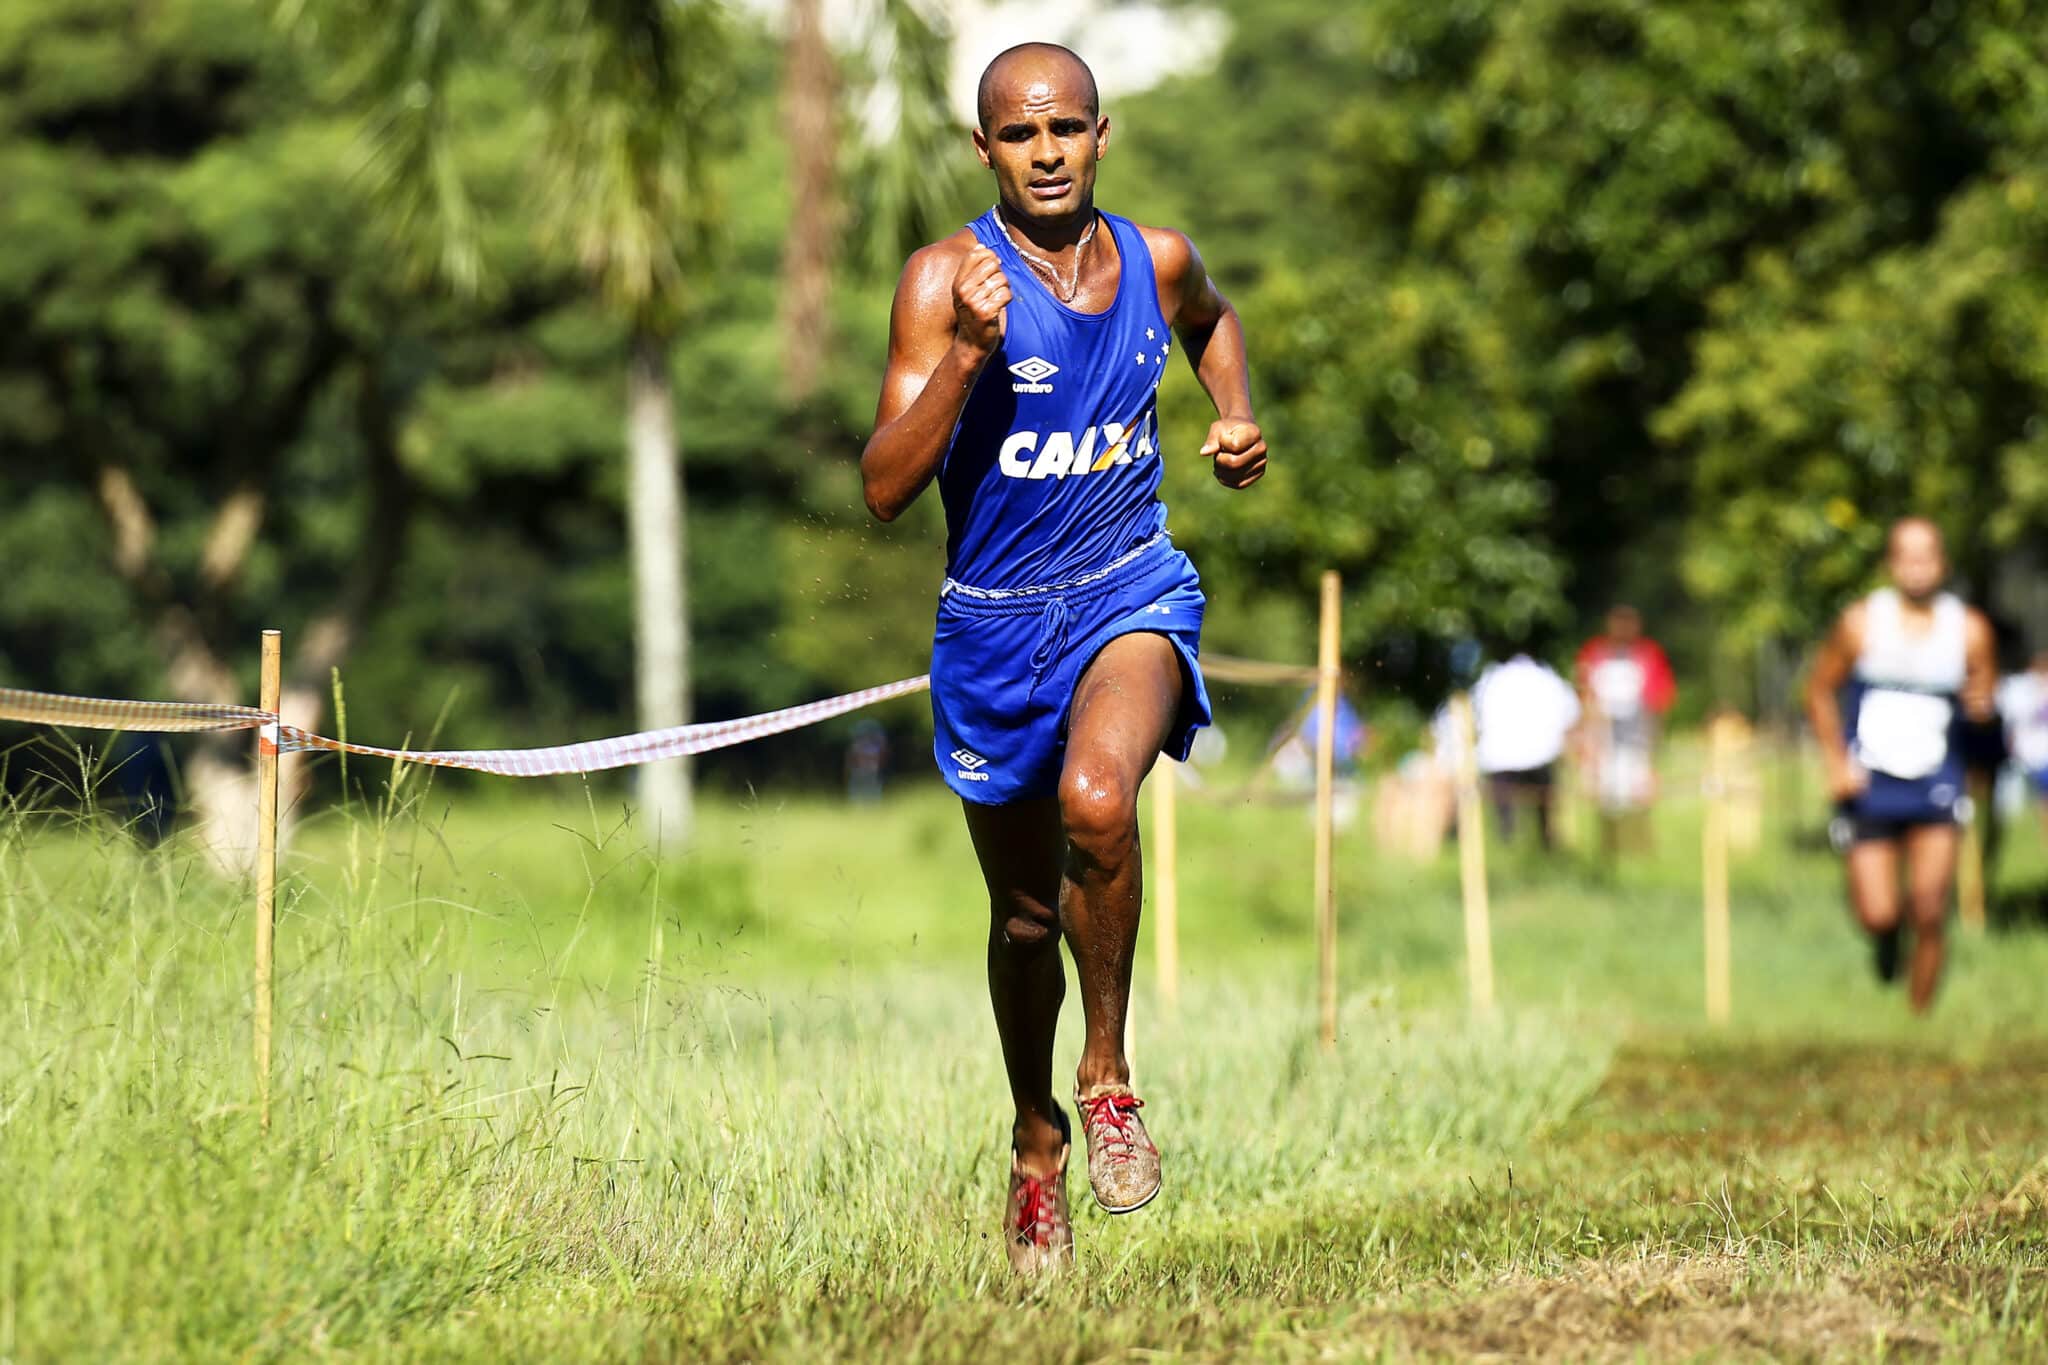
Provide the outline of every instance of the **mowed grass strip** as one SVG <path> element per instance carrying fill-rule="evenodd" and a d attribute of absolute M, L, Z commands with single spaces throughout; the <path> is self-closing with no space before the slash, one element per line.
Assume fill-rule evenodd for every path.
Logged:
<path fill-rule="evenodd" d="M 1142 981 L 1135 1059 L 1167 1161 L 1168 1197 L 1136 1217 L 1106 1219 L 1074 1181 L 1084 1277 L 1030 1293 L 1006 1282 L 997 1238 L 1007 1107 L 979 972 L 983 916 L 951 804 L 919 793 L 858 812 L 821 802 L 713 804 L 698 854 L 661 866 L 644 856 L 615 809 L 569 798 L 424 800 L 321 817 L 298 832 L 286 877 L 277 1122 L 266 1137 L 249 1109 L 247 899 L 177 847 L 145 851 L 105 827 L 14 816 L 0 832 L 0 931 L 17 1000 L 0 1051 L 0 1352 L 15 1358 L 987 1358 L 1465 1356 L 2039 1354 L 2048 1307 L 2041 1202 L 2043 1022 L 2026 1004 L 2048 952 L 2027 932 L 1964 945 L 1943 1014 L 1923 1027 L 1869 980 L 1824 861 L 1777 852 L 1747 869 L 1737 948 L 1754 981 L 1801 981 L 1798 993 L 1751 989 L 1732 1036 L 1710 1040 L 1696 1026 L 1697 894 L 1674 859 L 1603 870 L 1512 854 L 1500 862 L 1504 1011 L 1470 1021 L 1461 1007 L 1454 871 L 1379 862 L 1347 841 L 1346 1007 L 1336 1055 L 1314 1048 L 1301 811 L 1197 806 L 1184 839 L 1186 986 L 1179 1016 L 1161 1016 Z"/>

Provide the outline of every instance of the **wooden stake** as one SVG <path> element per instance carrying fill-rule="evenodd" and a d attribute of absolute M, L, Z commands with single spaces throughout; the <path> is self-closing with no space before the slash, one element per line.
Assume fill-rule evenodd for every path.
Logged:
<path fill-rule="evenodd" d="M 1163 1009 L 1171 1015 L 1178 1007 L 1177 764 L 1162 754 L 1155 764 L 1152 783 L 1153 807 L 1153 835 L 1152 880 L 1154 892 L 1154 943 L 1157 993 Z"/>
<path fill-rule="evenodd" d="M 269 1128 L 273 1010 L 273 946 L 277 859 L 278 779 L 278 731 L 274 722 L 258 730 L 257 773 L 258 802 L 257 811 L 255 884 L 255 949 L 253 1027 L 259 1113 L 262 1127 Z M 261 643 L 260 709 L 276 715 L 281 701 L 281 633 L 276 630 L 264 630 Z"/>
<path fill-rule="evenodd" d="M 1470 1003 L 1475 1014 L 1491 1012 L 1495 1000 L 1489 899 L 1485 861 L 1485 832 L 1476 756 L 1476 731 L 1471 698 L 1460 692 L 1451 701 L 1458 746 L 1457 822 Z"/>
<path fill-rule="evenodd" d="M 1337 1035 L 1337 931 L 1334 880 L 1334 755 L 1336 708 L 1339 674 L 1341 579 L 1336 571 L 1325 571 L 1321 580 L 1316 709 L 1318 731 L 1315 753 L 1316 790 L 1314 872 L 1319 972 L 1320 1040 L 1324 1050 L 1334 1049 Z"/>
<path fill-rule="evenodd" d="M 1986 927 L 1986 876 L 1982 822 L 1988 815 L 1988 803 L 1993 794 L 1986 792 L 1984 801 L 1976 802 L 1970 819 L 1963 824 L 1961 849 L 1957 870 L 1957 891 L 1960 922 L 1965 930 L 1974 935 L 1984 934 Z"/>
<path fill-rule="evenodd" d="M 1710 723 L 1708 733 L 1708 774 L 1702 839 L 1705 978 L 1706 1012 L 1711 1025 L 1726 1026 L 1731 1014 L 1729 872 L 1729 796 L 1731 733 L 1724 717 L 1717 717 Z"/>

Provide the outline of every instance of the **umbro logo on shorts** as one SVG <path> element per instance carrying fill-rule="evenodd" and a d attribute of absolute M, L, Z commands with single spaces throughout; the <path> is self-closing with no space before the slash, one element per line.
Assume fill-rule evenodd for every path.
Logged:
<path fill-rule="evenodd" d="M 1009 371 L 1021 381 L 1013 384 L 1013 392 L 1031 394 L 1048 394 L 1053 392 L 1053 386 L 1045 381 L 1058 372 L 1059 367 L 1039 356 L 1032 356 L 1008 366 Z"/>
<path fill-rule="evenodd" d="M 965 748 L 955 749 L 949 756 L 960 766 L 956 776 L 961 779 L 972 781 L 989 781 L 989 774 L 978 770 L 986 766 L 989 760 Z"/>

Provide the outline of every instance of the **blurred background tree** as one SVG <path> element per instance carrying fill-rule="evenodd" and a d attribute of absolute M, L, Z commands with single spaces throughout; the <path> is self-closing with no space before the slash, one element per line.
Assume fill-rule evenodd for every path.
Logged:
<path fill-rule="evenodd" d="M 284 12 L 343 66 L 342 99 L 366 111 L 370 162 L 407 256 L 463 294 L 477 293 L 493 263 L 482 253 L 449 108 L 457 80 L 477 65 L 510 75 L 529 89 L 544 129 L 531 177 L 537 191 L 526 208 L 547 247 L 585 272 L 624 333 L 627 539 L 633 589 L 636 718 L 641 729 L 678 727 L 690 720 L 686 513 L 670 349 L 691 300 L 691 282 L 712 270 L 710 244 L 718 219 L 711 150 L 730 112 L 723 12 L 707 0 L 563 0 L 556 4 L 511 6 L 483 0 L 412 0 L 394 5 L 289 1 Z M 690 785 L 686 759 L 635 769 L 641 815 L 652 843 L 680 846 L 690 837 Z"/>

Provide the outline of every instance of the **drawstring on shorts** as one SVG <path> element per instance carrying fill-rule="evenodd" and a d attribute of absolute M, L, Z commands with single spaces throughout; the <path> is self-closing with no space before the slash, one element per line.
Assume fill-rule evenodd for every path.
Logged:
<path fill-rule="evenodd" d="M 1034 692 L 1042 679 L 1044 671 L 1059 655 L 1066 645 L 1073 613 L 1065 598 L 1055 597 L 1047 603 L 1031 659 L 1032 675 L 1032 688 Z"/>
<path fill-rule="evenodd" d="M 1037 615 L 1040 622 L 1029 660 L 1033 693 L 1069 647 L 1077 615 L 1092 602 L 1152 569 L 1147 557 L 1159 547 L 1170 544 L 1168 534 L 1161 529 L 1102 568 L 1067 581 L 1020 588 L 993 589 L 970 586 L 949 578 L 941 585 L 941 609 L 991 616 Z"/>

